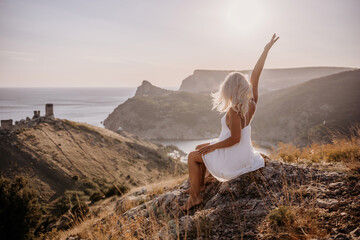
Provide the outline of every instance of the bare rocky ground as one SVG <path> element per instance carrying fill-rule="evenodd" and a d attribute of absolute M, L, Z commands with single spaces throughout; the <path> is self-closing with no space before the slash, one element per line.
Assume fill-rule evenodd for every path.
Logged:
<path fill-rule="evenodd" d="M 358 172 L 340 171 L 339 167 L 329 168 L 320 164 L 306 165 L 276 161 L 266 157 L 266 166 L 260 170 L 242 175 L 232 181 L 221 183 L 217 181 L 208 174 L 206 178 L 206 188 L 203 193 L 204 203 L 186 213 L 178 209 L 186 202 L 189 195 L 181 192 L 188 187 L 188 180 L 170 189 L 165 189 L 163 194 L 152 194 L 145 188 L 128 195 L 118 200 L 114 212 L 94 224 L 80 234 L 70 235 L 67 239 L 93 238 L 99 234 L 110 239 L 124 239 L 128 236 L 134 239 L 360 239 L 360 184 Z M 278 224 L 274 229 L 274 221 L 269 220 L 269 214 L 282 206 L 287 206 L 294 213 L 293 220 L 293 233 L 287 231 L 279 224 L 284 216 L 277 218 Z M 128 207 L 130 202 L 135 207 Z M 304 222 L 303 226 L 298 222 Z M 157 229 L 153 229 L 156 224 Z"/>

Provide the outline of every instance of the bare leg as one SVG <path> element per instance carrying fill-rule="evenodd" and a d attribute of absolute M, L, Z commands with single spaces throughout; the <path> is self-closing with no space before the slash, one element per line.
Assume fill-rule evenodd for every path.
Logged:
<path fill-rule="evenodd" d="M 188 162 L 189 175 L 190 185 L 190 196 L 187 202 L 184 206 L 181 207 L 182 210 L 188 210 L 193 206 L 200 204 L 203 200 L 201 196 L 200 195 L 201 173 L 200 164 L 202 163 L 202 159 L 199 153 L 195 152 L 191 152 L 189 155 Z"/>
<path fill-rule="evenodd" d="M 205 186 L 204 181 L 206 171 L 206 167 L 204 163 L 200 163 L 201 175 L 200 191 L 203 192 L 205 190 Z M 207 143 L 199 145 L 196 148 L 196 150 L 200 149 L 201 147 L 209 145 L 211 143 Z M 190 191 L 190 188 L 187 189 L 182 192 L 187 193 L 191 192 Z"/>
<path fill-rule="evenodd" d="M 201 175 L 200 173 L 199 177 L 200 175 L 200 192 L 206 191 L 205 190 L 205 186 L 204 181 L 206 170 L 206 168 L 204 164 L 200 164 Z M 183 193 L 190 193 L 190 186 L 189 188 L 183 191 Z"/>
<path fill-rule="evenodd" d="M 205 190 L 204 180 L 206 171 L 206 167 L 204 163 L 203 162 L 202 160 L 201 162 L 201 184 L 200 184 L 202 192 L 204 190 Z M 196 148 L 196 150 L 201 148 L 202 147 L 209 145 L 211 143 L 207 143 L 199 145 Z"/>
<path fill-rule="evenodd" d="M 206 168 L 205 164 L 201 164 L 201 182 L 200 186 L 201 184 L 200 190 L 203 190 L 201 189 L 205 190 L 205 185 L 204 180 L 205 178 Z"/>

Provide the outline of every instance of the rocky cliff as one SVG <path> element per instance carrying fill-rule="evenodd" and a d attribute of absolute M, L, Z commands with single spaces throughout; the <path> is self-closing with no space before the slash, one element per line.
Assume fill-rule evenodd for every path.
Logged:
<path fill-rule="evenodd" d="M 143 80 L 142 84 L 138 87 L 136 91 L 135 96 L 149 96 L 166 95 L 174 92 L 173 90 L 169 90 L 160 88 L 153 85 L 148 81 L 147 80 Z"/>
<path fill-rule="evenodd" d="M 175 91 L 166 95 L 136 96 L 119 105 L 104 121 L 104 126 L 108 129 L 115 131 L 120 128 L 146 139 L 206 139 L 218 137 L 221 127 L 219 123 L 221 117 L 219 113 L 211 110 L 211 100 L 209 94 L 190 93 L 182 91 Z"/>
<path fill-rule="evenodd" d="M 94 224 L 81 226 L 67 234 L 68 239 L 93 238 L 110 238 L 116 236 L 125 236 L 129 238 L 184 239 L 358 239 L 360 235 L 360 188 L 359 169 L 355 172 L 350 171 L 343 163 L 312 163 L 308 161 L 301 163 L 287 163 L 270 159 L 265 156 L 265 167 L 259 170 L 242 175 L 228 182 L 222 183 L 208 175 L 205 182 L 206 188 L 202 195 L 204 199 L 203 204 L 186 212 L 179 211 L 179 206 L 185 203 L 188 195 L 181 192 L 188 187 L 188 181 L 172 187 L 164 187 L 165 192 L 155 193 L 145 188 L 131 193 L 119 199 L 110 214 L 100 219 Z"/>

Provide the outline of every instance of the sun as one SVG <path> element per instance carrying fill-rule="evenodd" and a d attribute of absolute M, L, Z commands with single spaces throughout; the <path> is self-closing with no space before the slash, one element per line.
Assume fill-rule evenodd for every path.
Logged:
<path fill-rule="evenodd" d="M 248 34 L 257 30 L 260 26 L 262 22 L 264 14 L 263 7 L 258 1 L 254 0 L 229 0 L 226 11 L 226 15 L 227 25 L 230 31 L 234 32 L 238 34 L 243 35 Z"/>

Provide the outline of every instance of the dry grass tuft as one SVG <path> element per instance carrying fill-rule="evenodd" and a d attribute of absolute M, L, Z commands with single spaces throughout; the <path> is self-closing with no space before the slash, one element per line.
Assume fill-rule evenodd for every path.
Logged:
<path fill-rule="evenodd" d="M 176 226 L 176 222 L 168 221 L 172 218 L 167 215 L 165 209 L 155 208 L 150 204 L 146 204 L 146 208 L 149 214 L 149 216 L 136 215 L 128 216 L 112 214 L 90 226 L 82 227 L 78 226 L 76 233 L 72 234 L 72 236 L 77 236 L 83 239 L 148 239 L 152 237 L 158 239 L 160 233 L 166 240 L 168 237 L 168 232 Z"/>
<path fill-rule="evenodd" d="M 336 133 L 332 134 L 332 142 L 327 144 L 314 143 L 310 146 L 302 148 L 299 148 L 291 144 L 283 143 L 279 143 L 279 147 L 277 149 L 273 149 L 271 155 L 272 158 L 279 158 L 286 162 L 293 162 L 300 163 L 305 161 L 334 163 L 335 162 L 342 163 L 351 171 L 355 172 L 360 173 L 360 126 L 357 125 L 350 128 L 351 136 L 349 137 Z"/>
<path fill-rule="evenodd" d="M 270 211 L 265 221 L 266 221 L 264 228 L 266 228 L 265 232 L 265 236 L 269 235 L 278 239 L 316 239 L 320 237 L 326 237 L 327 235 L 326 230 L 322 230 L 319 226 L 319 209 L 315 208 L 308 208 L 300 206 L 295 206 L 281 205 L 276 208 Z"/>
<path fill-rule="evenodd" d="M 93 214 L 89 217 L 75 218 L 72 224 L 72 228 L 65 231 L 58 231 L 54 229 L 41 237 L 41 239 L 65 239 L 70 236 L 76 236 L 82 239 L 159 239 L 161 234 L 161 239 L 168 239 L 171 235 L 180 238 L 179 216 L 169 214 L 160 206 L 156 206 L 143 200 L 136 201 L 126 200 L 133 193 L 142 189 L 144 187 L 140 187 L 132 189 L 121 197 L 116 200 L 125 199 L 121 206 L 121 211 L 117 214 L 113 212 L 117 201 L 111 201 L 112 207 L 108 206 L 106 211 L 103 211 L 97 215 Z M 147 190 L 146 194 L 150 199 L 169 190 L 170 189 L 176 187 L 186 179 L 187 175 L 173 177 L 163 181 L 145 186 Z M 138 206 L 144 203 L 148 215 L 142 216 L 141 214 L 127 215 L 121 215 L 126 211 Z"/>
<path fill-rule="evenodd" d="M 317 206 L 317 192 L 306 189 L 307 185 L 303 185 L 297 180 L 294 182 L 288 179 L 283 172 L 282 181 L 282 189 L 276 194 L 270 187 L 265 194 L 272 198 L 272 205 L 267 207 L 269 211 L 267 216 L 259 227 L 259 231 L 263 239 L 280 239 L 284 240 L 289 239 L 317 239 L 329 236 L 328 231 L 322 228 L 322 224 L 323 210 Z M 320 183 L 314 178 L 312 183 L 316 186 Z"/>
<path fill-rule="evenodd" d="M 318 207 L 318 193 L 314 189 L 318 189 L 318 181 L 314 178 L 310 184 L 311 188 L 307 188 L 308 184 L 302 185 L 298 182 L 289 182 L 284 174 L 282 177 L 282 189 L 280 189 L 280 195 L 272 191 L 272 187 L 268 188 L 266 195 L 272 198 L 272 205 L 268 206 L 269 212 L 263 222 L 259 227 L 259 231 L 263 239 L 319 239 L 329 237 L 328 231 L 323 228 L 323 220 L 327 217 L 323 209 Z M 337 132 L 332 134 L 332 142 L 323 144 L 314 143 L 309 147 L 299 148 L 291 144 L 280 143 L 278 148 L 272 151 L 271 158 L 276 159 L 280 159 L 286 162 L 305 163 L 310 165 L 313 163 L 322 166 L 330 165 L 343 166 L 344 170 L 349 172 L 351 176 L 354 174 L 358 177 L 360 173 L 360 126 L 356 125 L 350 129 L 351 134 L 350 138 Z"/>

